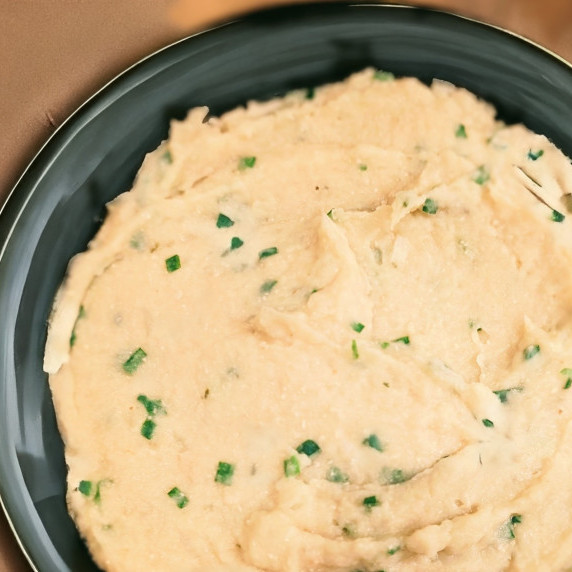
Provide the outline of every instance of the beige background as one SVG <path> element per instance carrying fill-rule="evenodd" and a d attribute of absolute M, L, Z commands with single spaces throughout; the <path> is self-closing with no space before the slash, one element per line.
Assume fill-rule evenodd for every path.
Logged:
<path fill-rule="evenodd" d="M 125 68 L 147 54 L 194 31 L 252 8 L 278 4 L 277 0 L 0 0 L 0 202 L 1 204 L 25 167 L 49 136 L 78 105 Z M 416 0 L 416 4 L 443 8 L 499 25 L 529 37 L 572 61 L 572 0 Z M 17 572 L 30 570 L 14 539 L 4 516 L 0 514 L 0 572 Z"/>

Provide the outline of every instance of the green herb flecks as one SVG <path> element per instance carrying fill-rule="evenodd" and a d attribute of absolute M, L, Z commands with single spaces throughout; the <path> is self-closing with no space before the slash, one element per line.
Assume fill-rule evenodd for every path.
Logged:
<path fill-rule="evenodd" d="M 188 505 L 189 501 L 188 497 L 177 487 L 174 487 L 168 491 L 167 495 L 175 501 L 177 508 L 181 509 Z"/>
<path fill-rule="evenodd" d="M 380 502 L 375 495 L 365 497 L 362 502 L 363 506 L 367 509 L 366 510 L 370 511 L 375 507 L 379 506 Z"/>
<path fill-rule="evenodd" d="M 89 497 L 91 494 L 92 489 L 93 485 L 91 481 L 83 480 L 81 480 L 78 486 L 77 490 L 82 494 L 85 496 Z"/>
<path fill-rule="evenodd" d="M 321 449 L 315 441 L 311 440 L 306 440 L 300 444 L 296 449 L 297 453 L 304 454 L 310 457 L 311 456 L 320 453 Z"/>
<path fill-rule="evenodd" d="M 274 246 L 261 250 L 258 255 L 259 259 L 259 260 L 276 255 L 278 252 L 278 248 Z"/>
<path fill-rule="evenodd" d="M 565 219 L 565 215 L 558 211 L 554 210 L 552 210 L 550 219 L 554 222 L 560 223 L 564 221 Z"/>
<path fill-rule="evenodd" d="M 144 395 L 141 394 L 137 396 L 137 400 L 143 405 L 148 415 L 153 416 L 166 413 L 165 407 L 160 399 L 153 400 Z"/>
<path fill-rule="evenodd" d="M 153 419 L 147 418 L 142 424 L 140 432 L 142 436 L 148 440 L 152 439 L 156 427 L 156 423 Z"/>
<path fill-rule="evenodd" d="M 358 167 L 360 171 L 366 171 L 368 168 L 369 167 L 365 164 L 359 164 Z"/>
<path fill-rule="evenodd" d="M 141 348 L 137 348 L 130 356 L 122 365 L 123 371 L 129 375 L 133 375 L 141 365 L 144 361 L 147 356 L 146 352 Z"/>
<path fill-rule="evenodd" d="M 91 498 L 98 505 L 101 501 L 101 485 L 112 482 L 110 479 L 102 479 L 102 480 L 95 482 L 84 480 L 80 481 L 77 489 L 80 493 L 88 498 Z"/>
<path fill-rule="evenodd" d="M 170 150 L 166 150 L 161 156 L 161 160 L 168 164 L 171 164 L 173 161 L 172 155 Z"/>
<path fill-rule="evenodd" d="M 380 452 L 383 452 L 384 448 L 379 438 L 376 434 L 371 434 L 364 439 L 363 438 L 362 444 L 369 447 L 374 449 Z"/>
<path fill-rule="evenodd" d="M 357 340 L 353 339 L 351 344 L 351 348 L 353 359 L 357 360 L 359 357 L 359 352 L 357 344 Z"/>
<path fill-rule="evenodd" d="M 484 418 L 481 420 L 484 426 L 488 428 L 492 428 L 494 427 L 494 423 L 490 419 Z"/>
<path fill-rule="evenodd" d="M 297 456 L 292 456 L 283 461 L 284 474 L 287 478 L 296 476 L 300 474 L 300 466 Z"/>
<path fill-rule="evenodd" d="M 216 482 L 226 486 L 231 486 L 235 469 L 234 465 L 227 462 L 219 461 L 218 465 L 214 480 Z"/>
<path fill-rule="evenodd" d="M 165 265 L 168 272 L 171 273 L 181 268 L 181 263 L 179 255 L 175 254 L 165 260 Z"/>
<path fill-rule="evenodd" d="M 381 479 L 383 483 L 391 485 L 400 484 L 405 482 L 411 479 L 413 475 L 405 472 L 401 469 L 392 469 L 387 467 L 383 467 L 381 475 Z"/>
<path fill-rule="evenodd" d="M 230 252 L 237 249 L 243 246 L 244 242 L 243 240 L 236 236 L 231 238 L 230 248 Z"/>
<path fill-rule="evenodd" d="M 409 336 L 404 336 L 388 341 L 380 342 L 380 346 L 382 349 L 386 349 L 393 343 L 401 343 L 405 345 L 409 345 L 410 344 L 410 340 Z"/>
<path fill-rule="evenodd" d="M 563 389 L 569 389 L 572 385 L 572 368 L 563 368 L 560 372 L 560 374 L 564 375 L 566 378 L 566 380 L 564 384 Z"/>
<path fill-rule="evenodd" d="M 401 550 L 401 546 L 398 545 L 398 546 L 391 548 L 387 550 L 387 555 L 389 555 L 390 556 L 395 554 Z"/>
<path fill-rule="evenodd" d="M 326 478 L 329 482 L 338 483 L 347 483 L 349 480 L 349 476 L 345 473 L 337 466 L 331 466 L 326 473 Z"/>
<path fill-rule="evenodd" d="M 544 150 L 540 149 L 536 151 L 534 151 L 531 149 L 529 149 L 527 156 L 529 160 L 535 161 L 542 157 L 544 153 Z"/>
<path fill-rule="evenodd" d="M 464 124 L 459 124 L 456 129 L 455 133 L 455 137 L 463 139 L 467 139 L 467 134 L 466 129 Z"/>
<path fill-rule="evenodd" d="M 260 289 L 260 293 L 264 295 L 270 293 L 277 283 L 277 280 L 267 280 L 261 285 Z"/>
<path fill-rule="evenodd" d="M 70 347 L 74 346 L 77 338 L 76 334 L 76 330 L 78 322 L 78 321 L 86 316 L 85 310 L 83 305 L 80 305 L 79 311 L 73 326 L 72 332 L 70 336 Z"/>
<path fill-rule="evenodd" d="M 530 360 L 540 352 L 540 346 L 536 344 L 532 344 L 528 346 L 523 350 L 523 356 L 524 360 Z"/>
<path fill-rule="evenodd" d="M 248 157 L 243 157 L 239 159 L 238 167 L 240 171 L 241 170 L 249 169 L 254 167 L 256 162 L 256 157 L 254 156 L 246 156 Z"/>
<path fill-rule="evenodd" d="M 395 78 L 394 74 L 391 72 L 380 70 L 376 70 L 374 73 L 373 78 L 378 81 L 393 81 Z"/>
<path fill-rule="evenodd" d="M 422 211 L 428 214 L 436 214 L 438 210 L 438 207 L 437 203 L 434 199 L 430 198 L 426 198 L 422 207 Z"/>
<path fill-rule="evenodd" d="M 522 522 L 522 516 L 519 514 L 514 514 L 502 525 L 500 532 L 500 536 L 508 540 L 512 540 L 516 538 L 515 531 L 515 526 Z"/>
<path fill-rule="evenodd" d="M 216 223 L 217 228 L 228 228 L 232 227 L 235 223 L 231 218 L 226 215 L 222 213 L 219 213 L 218 216 Z"/>
<path fill-rule="evenodd" d="M 365 325 L 359 322 L 352 322 L 351 325 L 351 327 L 355 332 L 360 333 L 362 332 L 365 327 Z"/>
<path fill-rule="evenodd" d="M 490 179 L 490 175 L 487 168 L 483 164 L 477 168 L 477 170 L 473 175 L 472 179 L 476 184 L 480 185 L 484 185 Z"/>
<path fill-rule="evenodd" d="M 310 87 L 306 89 L 305 98 L 309 100 L 310 100 L 314 99 L 315 95 L 315 89 L 314 87 Z"/>
<path fill-rule="evenodd" d="M 493 391 L 494 394 L 498 397 L 500 402 L 504 404 L 508 402 L 508 398 L 511 392 L 515 391 L 519 392 L 523 391 L 523 387 L 511 387 L 513 388 L 508 388 L 506 389 Z"/>

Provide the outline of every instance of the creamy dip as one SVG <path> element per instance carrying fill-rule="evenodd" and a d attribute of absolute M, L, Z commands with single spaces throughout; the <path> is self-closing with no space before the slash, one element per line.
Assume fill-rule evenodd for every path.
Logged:
<path fill-rule="evenodd" d="M 107 219 L 86 252 L 74 258 L 56 301 L 44 356 L 58 420 L 66 449 L 69 509 L 97 564 L 107 571 L 246 571 L 315 572 L 563 570 L 572 565 L 572 261 L 572 164 L 545 137 L 496 121 L 494 109 L 466 91 L 438 81 L 429 86 L 368 69 L 340 83 L 241 108 L 208 121 L 206 107 L 192 110 L 185 121 L 172 123 L 170 138 L 146 158 L 132 189 L 109 204 Z"/>

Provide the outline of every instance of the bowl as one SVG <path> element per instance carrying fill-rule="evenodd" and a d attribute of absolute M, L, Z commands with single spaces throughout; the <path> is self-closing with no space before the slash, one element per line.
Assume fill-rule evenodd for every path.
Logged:
<path fill-rule="evenodd" d="M 32 567 L 43 572 L 97 571 L 65 507 L 66 464 L 42 360 L 50 308 L 71 257 L 85 248 L 105 217 L 105 203 L 129 188 L 144 156 L 166 138 L 170 119 L 183 117 L 189 108 L 206 104 L 216 115 L 254 98 L 265 99 L 299 88 L 335 81 L 370 65 L 402 76 L 415 76 L 428 83 L 435 77 L 465 87 L 496 106 L 500 118 L 508 123 L 521 122 L 552 140 L 566 154 L 572 157 L 572 66 L 534 44 L 505 31 L 447 13 L 412 7 L 339 3 L 288 7 L 259 12 L 177 42 L 138 63 L 102 89 L 59 128 L 25 171 L 0 213 L 0 498 L 16 535 Z"/>

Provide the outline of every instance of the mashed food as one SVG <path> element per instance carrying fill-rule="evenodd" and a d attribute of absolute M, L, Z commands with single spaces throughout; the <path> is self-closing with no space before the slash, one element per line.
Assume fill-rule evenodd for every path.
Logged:
<path fill-rule="evenodd" d="M 206 108 L 192 110 L 185 121 L 173 123 L 169 140 L 146 158 L 132 190 L 110 203 L 108 217 L 87 251 L 74 259 L 56 302 L 44 358 L 66 449 L 69 509 L 97 564 L 107 571 L 241 571 L 316 572 L 562 570 L 572 566 L 572 223 L 570 200 L 572 165 L 545 137 L 496 121 L 494 109 L 466 91 L 438 81 L 431 88 L 415 80 L 367 70 L 340 83 L 235 110 L 205 121 Z"/>

